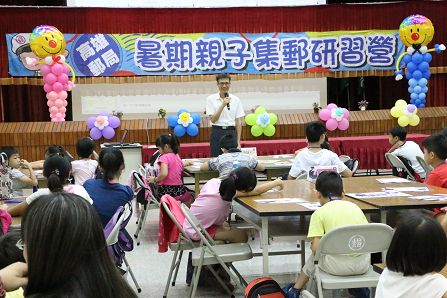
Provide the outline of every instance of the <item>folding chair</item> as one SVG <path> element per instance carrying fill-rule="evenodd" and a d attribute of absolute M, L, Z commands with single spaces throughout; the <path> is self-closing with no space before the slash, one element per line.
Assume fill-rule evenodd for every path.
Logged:
<path fill-rule="evenodd" d="M 339 157 L 340 161 L 342 161 L 344 163 L 349 160 L 351 159 L 351 157 L 346 155 L 340 155 Z"/>
<path fill-rule="evenodd" d="M 306 290 L 304 290 L 301 292 L 301 296 L 299 297 L 306 298 L 316 298 L 316 297 Z"/>
<path fill-rule="evenodd" d="M 137 204 L 138 203 L 144 207 L 140 214 L 137 220 L 136 225 L 137 223 L 137 228 L 134 235 L 135 239 L 138 239 L 137 244 L 140 245 L 141 237 L 139 240 L 138 238 L 139 234 L 143 227 L 143 225 L 146 221 L 147 214 L 151 207 L 158 208 L 160 205 L 154 196 L 151 188 L 146 185 L 142 179 L 142 175 L 135 171 L 133 171 L 132 174 L 138 190 L 136 197 Z"/>
<path fill-rule="evenodd" d="M 427 177 L 429 173 L 433 170 L 433 167 L 429 165 L 425 162 L 424 158 L 423 158 L 419 156 L 416 157 L 416 158 L 418 162 L 424 170 L 426 174 L 426 178 Z"/>
<path fill-rule="evenodd" d="M 387 225 L 378 223 L 342 226 L 331 231 L 323 236 L 320 241 L 315 256 L 315 267 L 314 277 L 317 284 L 318 293 L 318 297 L 323 297 L 323 289 L 338 289 L 353 288 L 376 287 L 379 279 L 380 274 L 374 272 L 371 265 L 366 273 L 361 275 L 349 276 L 337 276 L 329 274 L 319 269 L 318 264 L 322 259 L 323 255 L 369 254 L 379 252 L 383 252 L 387 250 L 393 236 L 393 229 Z"/>
<path fill-rule="evenodd" d="M 238 286 L 247 285 L 247 283 L 231 263 L 233 262 L 251 259 L 253 256 L 250 246 L 246 243 L 215 244 L 216 243 L 197 219 L 190 211 L 186 205 L 182 204 L 181 207 L 186 219 L 199 236 L 201 240 L 199 246 L 192 249 L 192 263 L 194 267 L 193 280 L 193 284 L 190 291 L 190 297 L 195 297 L 196 292 L 202 266 L 207 265 L 220 264 L 224 270 L 228 273 L 231 278 Z M 211 271 L 223 288 L 232 296 L 231 292 L 222 280 L 213 269 L 209 267 Z"/>
<path fill-rule="evenodd" d="M 416 180 L 416 178 L 414 174 L 414 170 L 412 169 L 410 170 L 402 161 L 398 156 L 394 155 L 391 153 L 385 153 L 385 157 L 390 166 L 394 168 L 401 169 L 406 173 L 408 178 L 412 180 Z"/>
<path fill-rule="evenodd" d="M 130 204 L 127 204 L 123 207 L 119 207 L 122 208 L 117 210 L 118 213 L 122 210 L 122 212 L 118 219 L 117 219 L 116 223 L 108 236 L 106 234 L 106 242 L 108 246 L 112 246 L 118 243 L 119 239 L 119 235 L 122 228 L 123 229 L 126 227 L 122 227 L 123 223 L 132 215 L 132 210 Z M 130 275 L 137 289 L 138 293 L 140 293 L 141 289 L 124 254 L 123 259 L 124 262 L 126 266 L 126 270 Z"/>

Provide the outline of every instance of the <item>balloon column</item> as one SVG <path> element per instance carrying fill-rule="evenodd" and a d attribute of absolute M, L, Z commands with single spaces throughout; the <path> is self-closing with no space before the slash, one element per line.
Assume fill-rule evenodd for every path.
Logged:
<path fill-rule="evenodd" d="M 336 129 L 345 130 L 349 128 L 349 112 L 347 109 L 338 107 L 336 104 L 330 103 L 325 109 L 321 109 L 319 113 L 319 118 L 324 121 L 326 121 L 326 127 L 329 131 L 333 131 Z"/>
<path fill-rule="evenodd" d="M 68 95 L 67 92 L 71 90 L 75 85 L 75 74 L 72 68 L 66 63 L 64 55 L 66 44 L 63 34 L 55 27 L 46 25 L 36 26 L 30 36 L 30 45 L 31 49 L 35 55 L 44 60 L 40 61 L 27 57 L 25 62 L 29 65 L 44 64 L 40 69 L 43 75 L 44 87 L 48 101 L 47 102 L 49 109 L 51 121 L 56 122 L 65 121 L 65 116 L 67 103 L 66 99 Z M 71 70 L 72 74 L 72 79 L 70 82 L 68 75 Z"/>
<path fill-rule="evenodd" d="M 401 127 L 405 127 L 409 125 L 413 126 L 417 126 L 419 124 L 420 120 L 419 116 L 417 114 L 417 107 L 413 104 L 408 104 L 403 100 L 401 99 L 396 101 L 395 106 L 391 109 L 390 113 L 394 118 L 398 118 L 398 123 Z"/>
<path fill-rule="evenodd" d="M 174 129 L 174 133 L 177 137 L 181 137 L 185 135 L 185 133 L 193 137 L 198 135 L 199 131 L 198 125 L 200 124 L 201 118 L 198 114 L 194 113 L 190 113 L 185 109 L 180 109 L 175 117 L 175 115 L 168 116 L 167 121 L 168 121 L 168 125 Z"/>
<path fill-rule="evenodd" d="M 253 113 L 249 114 L 245 117 L 245 123 L 251 126 L 251 132 L 253 136 L 258 137 L 263 134 L 269 137 L 273 136 L 276 130 L 274 125 L 276 124 L 277 118 L 276 114 L 272 113 L 268 113 L 264 107 L 257 107 L 254 114 Z"/>
<path fill-rule="evenodd" d="M 408 80 L 408 90 L 410 94 L 410 102 L 420 108 L 425 107 L 428 80 L 431 74 L 429 70 L 429 64 L 432 60 L 432 56 L 429 52 L 435 51 L 439 53 L 447 48 L 442 44 L 435 44 L 434 49 L 428 49 L 427 46 L 433 38 L 434 32 L 434 28 L 432 22 L 424 16 L 420 15 L 413 15 L 404 19 L 399 28 L 399 35 L 402 42 L 407 47 L 407 51 L 402 54 L 398 59 L 396 65 L 396 80 L 401 80 L 403 77 L 403 72 L 399 68 L 402 58 L 407 70 L 405 75 Z"/>
<path fill-rule="evenodd" d="M 115 135 L 115 130 L 120 124 L 120 119 L 115 116 L 110 116 L 110 114 L 106 112 L 102 112 L 97 116 L 91 117 L 87 120 L 87 124 L 90 129 L 90 137 L 95 140 L 99 140 L 102 136 L 106 139 L 112 139 Z"/>

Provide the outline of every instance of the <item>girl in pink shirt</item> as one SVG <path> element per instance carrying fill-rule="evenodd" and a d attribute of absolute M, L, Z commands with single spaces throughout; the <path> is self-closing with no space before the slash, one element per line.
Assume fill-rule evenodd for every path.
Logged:
<path fill-rule="evenodd" d="M 192 198 L 191 192 L 183 185 L 182 177 L 183 167 L 189 165 L 187 162 L 184 163 L 178 154 L 179 148 L 179 142 L 176 136 L 169 134 L 163 134 L 156 140 L 156 144 L 161 154 L 157 161 L 159 168 L 158 176 L 151 176 L 147 177 L 148 183 L 157 183 L 158 196 L 159 198 L 166 194 L 167 194 L 187 204 L 189 204 Z"/>
<path fill-rule="evenodd" d="M 203 186 L 198 196 L 190 208 L 191 211 L 214 239 L 237 243 L 247 242 L 247 235 L 243 230 L 224 227 L 223 225 L 231 211 L 231 202 L 234 197 L 253 196 L 263 193 L 275 187 L 283 188 L 283 182 L 279 179 L 261 184 L 257 186 L 257 179 L 254 171 L 246 167 L 241 167 L 232 171 L 228 176 L 223 179 L 217 178 L 212 179 Z M 184 220 L 183 227 L 187 234 L 194 240 L 200 239 L 187 220 Z"/>

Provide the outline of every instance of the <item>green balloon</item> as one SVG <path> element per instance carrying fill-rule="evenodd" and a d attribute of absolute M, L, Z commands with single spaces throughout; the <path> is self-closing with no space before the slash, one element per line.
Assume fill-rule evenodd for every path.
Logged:
<path fill-rule="evenodd" d="M 275 124 L 276 124 L 278 119 L 276 114 L 272 113 L 269 113 L 270 119 L 270 124 L 274 125 Z"/>
<path fill-rule="evenodd" d="M 263 129 L 259 126 L 257 125 L 255 125 L 251 127 L 251 132 L 253 136 L 258 137 L 263 134 Z"/>
<path fill-rule="evenodd" d="M 255 125 L 257 120 L 257 115 L 253 114 L 248 114 L 245 118 L 246 125 L 247 124 L 251 126 Z"/>
<path fill-rule="evenodd" d="M 264 107 L 260 106 L 257 108 L 256 107 L 255 114 L 257 115 L 261 114 L 266 113 L 266 109 Z"/>
<path fill-rule="evenodd" d="M 264 134 L 269 137 L 272 137 L 275 133 L 276 130 L 275 127 L 271 124 L 269 125 L 265 128 L 264 129 Z"/>

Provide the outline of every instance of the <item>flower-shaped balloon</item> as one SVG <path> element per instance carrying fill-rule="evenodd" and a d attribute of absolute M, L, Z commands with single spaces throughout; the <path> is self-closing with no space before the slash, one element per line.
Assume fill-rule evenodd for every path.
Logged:
<path fill-rule="evenodd" d="M 330 103 L 325 109 L 321 109 L 319 113 L 320 120 L 326 121 L 326 128 L 330 131 L 337 129 L 344 130 L 348 129 L 349 125 L 349 112 L 347 109 L 338 107 L 336 104 Z"/>
<path fill-rule="evenodd" d="M 120 119 L 115 116 L 111 116 L 108 112 L 103 112 L 95 117 L 91 117 L 87 120 L 87 124 L 90 129 L 90 137 L 95 140 L 99 140 L 102 136 L 106 139 L 112 139 L 115 134 L 115 130 L 120 124 Z"/>
<path fill-rule="evenodd" d="M 268 113 L 264 107 L 258 107 L 255 111 L 255 113 L 248 114 L 245 118 L 245 123 L 251 126 L 251 132 L 253 136 L 258 137 L 263 134 L 269 137 L 273 136 L 276 130 L 274 126 L 277 121 L 277 116 L 273 113 Z"/>
<path fill-rule="evenodd" d="M 195 113 L 189 113 L 186 109 L 182 109 L 178 111 L 176 116 L 172 115 L 168 116 L 167 121 L 168 121 L 168 125 L 174 129 L 174 133 L 177 137 L 181 137 L 187 134 L 190 136 L 197 136 L 199 132 L 198 126 L 201 119 L 199 115 Z"/>
<path fill-rule="evenodd" d="M 398 118 L 398 123 L 401 127 L 405 127 L 409 125 L 413 126 L 417 126 L 419 124 L 420 120 L 419 116 L 417 114 L 417 109 L 416 105 L 412 104 L 408 104 L 403 100 L 401 99 L 396 101 L 395 105 L 390 111 L 391 116 L 395 117 L 393 118 Z"/>

